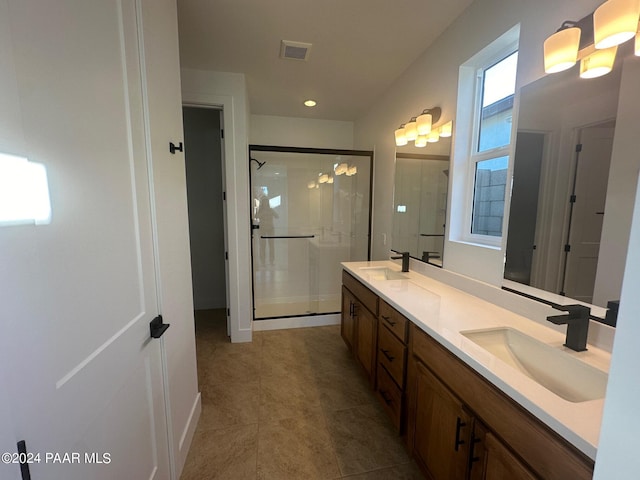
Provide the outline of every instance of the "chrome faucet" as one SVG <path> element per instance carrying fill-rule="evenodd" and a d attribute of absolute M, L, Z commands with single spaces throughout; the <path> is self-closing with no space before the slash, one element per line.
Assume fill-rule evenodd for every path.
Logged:
<path fill-rule="evenodd" d="M 547 320 L 557 325 L 567 324 L 566 340 L 564 345 L 569 348 L 578 352 L 588 350 L 586 349 L 589 324 L 590 308 L 583 305 L 575 304 L 570 305 L 554 305 L 553 308 L 562 311 L 569 312 L 566 314 L 547 317 Z"/>
<path fill-rule="evenodd" d="M 402 272 L 409 272 L 409 266 L 410 252 L 401 252 L 401 256 L 389 257 L 392 259 L 402 259 Z"/>

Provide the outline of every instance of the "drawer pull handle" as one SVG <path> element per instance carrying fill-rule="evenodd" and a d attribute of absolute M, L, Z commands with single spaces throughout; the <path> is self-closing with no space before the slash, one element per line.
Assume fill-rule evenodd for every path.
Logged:
<path fill-rule="evenodd" d="M 475 456 L 475 444 L 476 444 L 482 441 L 482 439 L 477 437 L 475 437 L 475 432 L 472 436 L 472 438 L 470 447 L 469 466 L 470 470 L 473 466 L 473 463 L 481 460 L 480 456 Z"/>
<path fill-rule="evenodd" d="M 395 357 L 394 357 L 389 354 L 389 350 L 381 349 L 381 351 L 386 358 L 387 358 L 389 362 L 391 362 L 393 361 Z"/>
<path fill-rule="evenodd" d="M 382 318 L 388 323 L 392 326 L 395 326 L 396 322 L 391 321 L 391 318 L 387 316 L 383 315 L 382 314 Z"/>
<path fill-rule="evenodd" d="M 460 417 L 457 417 L 456 428 L 455 447 L 455 451 L 459 451 L 459 446 L 464 444 L 466 442 L 460 438 L 461 428 L 467 425 L 460 419 Z"/>
<path fill-rule="evenodd" d="M 386 390 L 379 390 L 380 393 L 383 399 L 387 405 L 390 405 L 392 403 L 392 399 L 389 396 Z"/>

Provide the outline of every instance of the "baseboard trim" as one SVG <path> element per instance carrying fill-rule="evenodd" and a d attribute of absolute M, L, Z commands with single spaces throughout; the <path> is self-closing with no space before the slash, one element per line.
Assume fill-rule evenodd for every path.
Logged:
<path fill-rule="evenodd" d="M 282 318 L 262 320 L 257 320 L 253 322 L 253 331 L 263 331 L 284 329 L 323 326 L 340 324 L 341 317 L 340 314 L 330 314 L 326 315 L 320 315 Z"/>
<path fill-rule="evenodd" d="M 190 413 L 186 426 L 183 432 L 178 445 L 178 453 L 177 478 L 180 478 L 192 443 L 196 428 L 202 411 L 201 394 L 202 393 L 198 392 Z"/>

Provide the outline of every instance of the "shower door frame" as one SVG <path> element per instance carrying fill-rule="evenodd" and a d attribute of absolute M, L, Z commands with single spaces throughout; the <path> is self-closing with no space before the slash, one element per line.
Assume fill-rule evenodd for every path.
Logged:
<path fill-rule="evenodd" d="M 253 306 L 252 317 L 252 321 L 260 321 L 283 318 L 297 318 L 339 314 L 341 311 L 333 312 L 323 312 L 307 313 L 274 317 L 260 318 L 256 319 L 255 305 L 254 262 L 253 222 L 252 207 L 252 197 L 253 191 L 251 165 L 251 152 L 276 152 L 285 153 L 318 154 L 369 157 L 369 188 L 367 244 L 367 261 L 371 261 L 371 244 L 373 193 L 374 153 L 372 150 L 362 150 L 336 149 L 305 147 L 274 146 L 270 145 L 249 144 L 248 149 L 249 175 L 249 210 L 250 224 L 249 224 L 251 244 L 251 274 L 252 302 Z"/>

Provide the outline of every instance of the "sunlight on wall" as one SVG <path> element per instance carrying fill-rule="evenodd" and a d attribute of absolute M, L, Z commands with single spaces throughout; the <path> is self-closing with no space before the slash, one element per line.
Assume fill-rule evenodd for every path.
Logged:
<path fill-rule="evenodd" d="M 49 224 L 51 220 L 51 208 L 46 168 L 43 164 L 29 162 L 27 158 L 0 153 L 0 226 L 32 224 L 39 225 Z"/>

